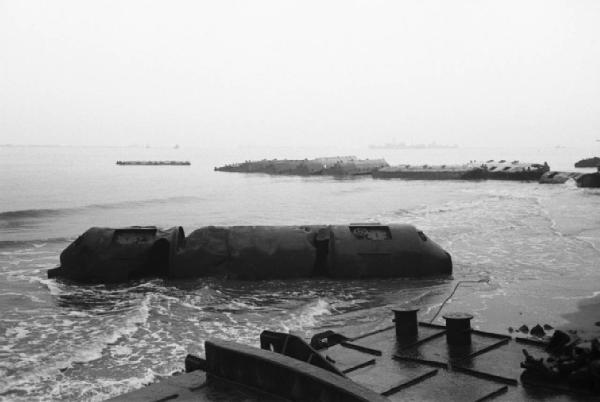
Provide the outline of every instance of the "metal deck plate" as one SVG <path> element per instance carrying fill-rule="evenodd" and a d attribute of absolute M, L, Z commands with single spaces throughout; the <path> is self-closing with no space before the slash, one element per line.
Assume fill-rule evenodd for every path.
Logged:
<path fill-rule="evenodd" d="M 519 364 L 525 359 L 522 350 L 526 349 L 536 356 L 545 356 L 544 344 L 540 342 L 520 343 L 506 335 L 471 330 L 471 345 L 451 346 L 447 343 L 446 327 L 419 322 L 417 336 L 409 340 L 397 340 L 394 327 L 360 335 L 345 343 L 320 351 L 352 380 L 392 400 L 437 401 L 482 401 L 486 400 L 517 401 L 543 400 L 564 401 L 593 400 L 586 396 L 546 389 L 538 386 L 522 386 L 520 377 L 523 370 Z"/>

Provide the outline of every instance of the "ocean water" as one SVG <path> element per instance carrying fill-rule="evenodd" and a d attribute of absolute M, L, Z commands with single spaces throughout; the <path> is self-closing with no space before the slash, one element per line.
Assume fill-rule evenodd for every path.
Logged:
<path fill-rule="evenodd" d="M 600 149 L 565 147 L 554 148 L 382 150 L 354 148 L 244 148 L 222 149 L 182 148 L 0 147 L 0 375 L 0 400 L 101 400 L 133 389 L 181 369 L 186 353 L 203 354 L 203 341 L 212 336 L 257 345 L 261 330 L 292 331 L 305 337 L 328 328 L 351 334 L 391 324 L 390 307 L 407 303 L 420 305 L 420 319 L 429 321 L 458 281 L 488 279 L 487 283 L 463 284 L 442 311 L 466 311 L 475 314 L 474 327 L 506 333 L 509 326 L 544 324 L 568 327 L 572 315 L 600 293 L 600 189 L 580 189 L 570 182 L 560 185 L 494 181 L 483 182 L 378 180 L 367 177 L 347 178 L 250 175 L 212 171 L 214 166 L 250 159 L 295 158 L 353 154 L 362 157 L 384 157 L 391 163 L 462 163 L 471 160 L 504 159 L 549 163 L 554 170 L 573 170 L 574 161 L 600 153 Z M 359 221 L 414 224 L 453 255 L 454 278 L 416 280 L 354 281 L 310 280 L 243 282 L 207 278 L 187 281 L 147 280 L 115 286 L 82 286 L 46 279 L 46 271 L 58 264 L 60 251 L 90 226 L 158 225 L 162 227 L 183 226 L 186 232 L 205 225 L 349 223 Z M 192 166 L 116 166 L 114 161 L 129 159 L 190 159 Z"/>

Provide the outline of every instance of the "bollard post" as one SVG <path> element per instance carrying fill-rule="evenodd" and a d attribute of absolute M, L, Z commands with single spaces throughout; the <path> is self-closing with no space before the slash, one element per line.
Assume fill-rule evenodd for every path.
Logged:
<path fill-rule="evenodd" d="M 448 344 L 453 346 L 470 345 L 471 343 L 471 333 L 470 320 L 474 317 L 470 314 L 457 312 L 455 313 L 449 313 L 443 316 L 446 321 L 446 336 Z"/>
<path fill-rule="evenodd" d="M 396 336 L 398 340 L 406 341 L 415 340 L 418 336 L 418 327 L 417 316 L 418 308 L 400 308 L 398 309 L 391 309 L 394 313 L 394 320 L 395 324 Z"/>

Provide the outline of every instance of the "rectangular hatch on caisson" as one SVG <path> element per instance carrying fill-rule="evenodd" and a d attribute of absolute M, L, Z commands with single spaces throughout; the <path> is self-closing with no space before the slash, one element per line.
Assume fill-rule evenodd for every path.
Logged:
<path fill-rule="evenodd" d="M 120 229 L 90 228 L 60 254 L 61 266 L 48 271 L 48 277 L 59 277 L 87 283 L 113 283 L 146 277 L 191 278 L 207 276 L 220 276 L 239 279 L 278 279 L 316 277 L 350 278 L 391 277 L 416 277 L 452 274 L 452 262 L 449 254 L 413 226 L 399 224 L 385 225 L 369 223 L 344 225 L 268 226 L 234 226 L 228 227 L 208 226 L 196 230 L 186 237 L 181 226 L 162 231 L 154 227 L 133 227 Z"/>

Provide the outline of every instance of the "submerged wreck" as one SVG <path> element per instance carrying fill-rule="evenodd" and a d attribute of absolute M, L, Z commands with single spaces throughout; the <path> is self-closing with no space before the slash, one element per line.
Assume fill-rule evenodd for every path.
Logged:
<path fill-rule="evenodd" d="M 133 227 L 118 229 L 94 227 L 88 230 L 65 249 L 60 256 L 60 266 L 48 271 L 48 278 L 63 278 L 86 283 L 114 283 L 154 276 L 177 279 L 210 276 L 222 276 L 235 279 L 280 279 L 322 276 L 335 278 L 414 277 L 449 275 L 453 272 L 451 256 L 415 226 L 398 224 L 388 225 L 365 223 L 366 224 L 293 226 L 235 226 L 229 227 L 209 226 L 195 230 L 186 237 L 181 226 L 162 231 L 155 227 Z"/>
<path fill-rule="evenodd" d="M 597 400 L 600 390 L 600 350 L 598 342 L 587 347 L 588 351 L 577 354 L 581 364 L 560 360 L 560 356 L 573 353 L 572 341 L 561 331 L 556 331 L 549 342 L 541 339 L 522 338 L 472 329 L 470 323 L 473 316 L 465 313 L 449 313 L 444 315 L 446 326 L 417 321 L 417 308 L 394 309 L 394 325 L 349 337 L 330 331 L 314 335 L 309 343 L 295 335 L 265 330 L 260 334 L 260 348 L 214 339 L 204 341 L 205 357 L 188 355 L 185 360 L 185 373 L 169 377 L 144 388 L 116 397 L 111 401 L 222 400 L 340 401 L 481 401 L 496 400 L 515 401 L 538 400 Z"/>

